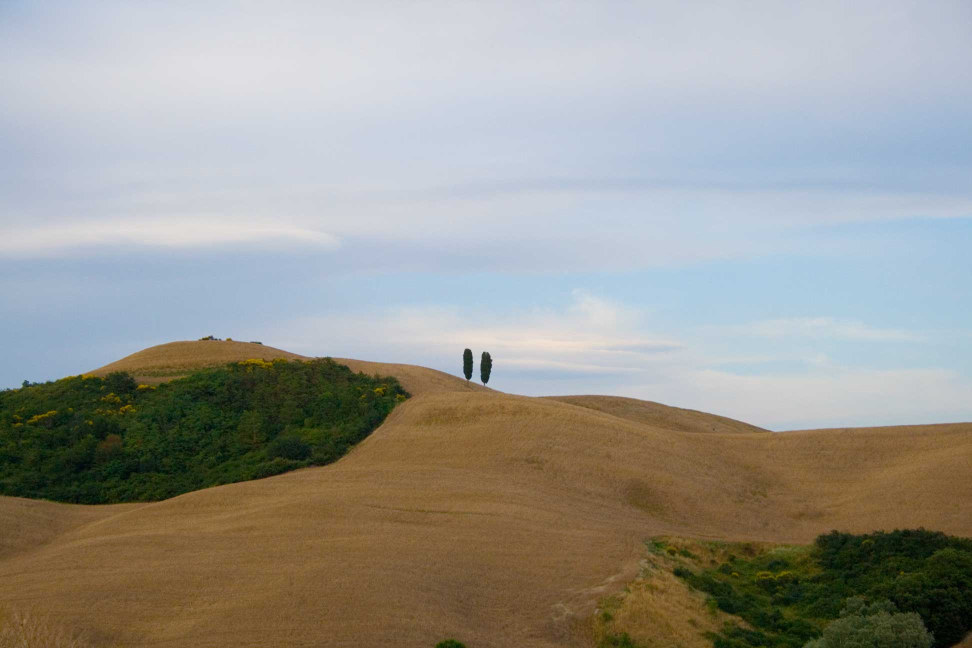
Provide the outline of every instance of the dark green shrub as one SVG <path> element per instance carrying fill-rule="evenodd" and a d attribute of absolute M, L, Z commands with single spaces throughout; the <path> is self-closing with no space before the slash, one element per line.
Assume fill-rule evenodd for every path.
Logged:
<path fill-rule="evenodd" d="M 890 584 L 880 589 L 902 610 L 917 612 L 934 635 L 936 646 L 950 646 L 959 642 L 972 626 L 972 553 L 949 547 L 935 552 L 927 560 L 924 569 L 910 574 L 901 574 Z"/>
<path fill-rule="evenodd" d="M 712 636 L 713 641 L 715 648 L 744 648 L 773 645 L 765 634 L 757 630 L 745 629 L 735 625 L 727 624 L 724 628 L 721 634 Z"/>
<path fill-rule="evenodd" d="M 125 372 L 112 372 L 105 376 L 104 381 L 109 392 L 119 395 L 125 395 L 134 392 L 137 388 L 137 383 L 132 376 Z"/>
<path fill-rule="evenodd" d="M 682 566 L 676 566 L 673 571 L 674 575 L 685 580 L 691 580 L 694 575 L 690 570 Z"/>
<path fill-rule="evenodd" d="M 627 633 L 622 633 L 619 635 L 606 635 L 601 641 L 598 648 L 637 648 L 636 645 Z"/>
<path fill-rule="evenodd" d="M 454 639 L 447 639 L 436 644 L 435 648 L 466 648 L 465 644 L 462 643 Z"/>
<path fill-rule="evenodd" d="M 267 455 L 269 459 L 280 458 L 290 460 L 299 461 L 308 458 L 311 454 L 311 447 L 301 439 L 296 437 L 280 436 L 269 443 L 267 447 Z"/>
<path fill-rule="evenodd" d="M 783 570 L 790 566 L 789 562 L 785 559 L 779 558 L 775 558 L 766 564 L 766 569 L 770 571 L 775 572 Z"/>

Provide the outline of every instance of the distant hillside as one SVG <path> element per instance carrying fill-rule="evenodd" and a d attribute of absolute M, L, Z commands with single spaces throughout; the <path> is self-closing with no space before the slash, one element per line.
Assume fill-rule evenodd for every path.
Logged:
<path fill-rule="evenodd" d="M 566 396 L 548 397 L 551 399 L 606 413 L 620 418 L 656 427 L 683 432 L 698 433 L 768 433 L 768 430 L 736 420 L 699 411 L 673 407 L 654 402 L 620 397 L 588 395 L 584 396 Z"/>

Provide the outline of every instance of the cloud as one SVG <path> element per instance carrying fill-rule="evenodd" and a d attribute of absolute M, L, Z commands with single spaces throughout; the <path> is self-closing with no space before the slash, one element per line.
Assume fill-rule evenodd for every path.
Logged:
<path fill-rule="evenodd" d="M 509 366 L 539 369 L 558 368 L 580 373 L 591 372 L 614 373 L 640 370 L 644 365 L 662 362 L 684 348 L 679 341 L 641 331 L 641 312 L 576 290 L 564 310 L 538 309 L 502 314 L 437 307 L 406 307 L 375 312 L 351 314 L 328 314 L 294 320 L 271 334 L 285 347 L 311 354 L 346 355 L 375 360 L 392 358 L 398 361 L 425 362 L 448 364 L 451 350 L 467 347 L 490 351 L 493 357 Z"/>
<path fill-rule="evenodd" d="M 972 418 L 972 381 L 957 372 L 933 367 L 878 369 L 845 365 L 823 353 L 817 353 L 795 369 L 780 369 L 779 358 L 769 355 L 733 358 L 761 370 L 745 374 L 725 370 L 734 344 L 713 345 L 711 337 L 699 338 L 687 329 L 677 336 L 651 331 L 651 318 L 645 311 L 598 297 L 588 292 L 576 291 L 562 308 L 525 310 L 498 314 L 439 307 L 410 307 L 350 314 L 328 314 L 294 320 L 265 335 L 285 348 L 313 355 L 329 355 L 420 364 L 458 375 L 461 349 L 489 350 L 494 359 L 493 384 L 502 390 L 531 395 L 598 393 L 621 395 L 716 413 L 777 430 L 811 427 L 941 422 Z M 858 342 L 912 340 L 910 334 L 825 317 L 764 322 L 745 329 L 747 333 L 772 336 L 815 335 Z"/>
<path fill-rule="evenodd" d="M 740 326 L 722 328 L 724 333 L 746 336 L 769 338 L 795 338 L 828 339 L 873 342 L 920 342 L 925 340 L 924 336 L 910 331 L 873 327 L 859 321 L 824 317 L 800 317 L 794 318 L 767 319 Z"/>
<path fill-rule="evenodd" d="M 24 257 L 47 256 L 78 251 L 102 250 L 106 248 L 128 250 L 134 247 L 177 249 L 208 248 L 219 246 L 259 245 L 262 249 L 279 245 L 298 245 L 333 250 L 340 242 L 330 234 L 302 227 L 269 222 L 240 221 L 201 215 L 196 217 L 146 218 L 130 218 L 72 222 L 41 226 L 5 229 L 0 240 L 0 257 Z"/>
<path fill-rule="evenodd" d="M 443 270 L 551 272 L 622 271 L 806 250 L 806 227 L 847 222 L 970 217 L 972 204 L 967 181 L 971 138 L 965 117 L 971 84 L 968 3 L 947 0 L 930 13 L 908 1 L 847 3 L 831 1 L 784 7 L 770 2 L 693 5 L 638 3 L 605 11 L 598 3 L 424 3 L 398 7 L 285 2 L 272 8 L 224 2 L 189 7 L 176 4 L 78 3 L 43 12 L 26 3 L 5 3 L 0 24 L 0 141 L 0 226 L 17 240 L 3 248 L 8 255 L 78 253 L 58 229 L 105 252 L 144 238 L 166 240 L 170 229 L 184 237 L 199 214 L 233 214 L 252 231 L 245 239 L 324 245 L 328 236 L 340 239 L 363 271 Z M 119 219 L 168 218 L 149 238 L 122 231 Z M 214 232 L 195 239 L 232 243 Z"/>
<path fill-rule="evenodd" d="M 156 262 L 156 274 L 125 273 L 133 294 L 143 296 L 165 286 L 186 299 L 180 317 L 188 330 L 197 318 L 243 317 L 253 289 L 279 300 L 259 316 L 292 318 L 261 337 L 298 350 L 455 367 L 454 347 L 489 348 L 497 359 L 494 379 L 514 391 L 627 390 L 702 409 L 747 403 L 741 413 L 757 422 L 783 420 L 784 412 L 745 394 L 767 375 L 795 388 L 812 373 L 808 387 L 882 385 L 888 375 L 843 373 L 840 347 L 884 352 L 879 343 L 928 341 L 879 319 L 883 306 L 873 293 L 863 297 L 874 321 L 817 317 L 764 320 L 737 327 L 700 329 L 719 274 L 739 272 L 732 321 L 800 311 L 792 302 L 769 310 L 754 266 L 801 272 L 812 266 L 870 271 L 908 254 L 915 276 L 860 280 L 881 290 L 895 281 L 914 281 L 927 326 L 958 326 L 965 268 L 955 261 L 946 272 L 921 266 L 947 242 L 951 254 L 972 220 L 972 133 L 967 115 L 972 96 L 972 6 L 965 0 L 942 0 L 932 12 L 916 0 L 690 3 L 501 2 L 343 3 L 131 3 L 109 2 L 59 4 L 55 12 L 27 2 L 0 2 L 0 260 L 40 258 L 29 273 L 86 277 L 96 265 L 109 266 L 134 247 Z M 581 272 L 625 283 L 659 278 L 685 288 L 685 295 L 660 297 L 678 323 L 660 329 L 648 312 L 579 292 L 558 308 L 508 308 L 493 294 L 477 309 L 427 305 L 426 285 L 407 288 L 413 303 L 387 309 L 361 306 L 370 281 L 444 277 L 508 286 L 530 273 L 557 285 Z M 174 249 L 225 281 L 218 306 L 204 288 L 180 284 L 163 259 Z M 237 286 L 238 258 L 209 255 L 214 248 L 247 251 L 249 285 Z M 36 303 L 56 301 L 34 284 L 14 277 L 10 284 Z M 828 306 L 825 281 L 806 283 L 821 313 L 848 311 Z M 320 303 L 336 293 L 352 305 L 341 313 L 316 312 Z M 79 304 L 96 302 L 86 280 L 72 294 Z M 141 315 L 165 336 L 152 304 Z M 910 363 L 935 344 L 908 347 Z M 788 346 L 810 360 L 780 359 Z M 958 379 L 928 375 L 945 389 Z M 113 295 L 117 278 L 97 289 Z M 719 401 L 716 385 L 734 396 Z M 465 305 L 475 298 L 453 293 Z"/>
<path fill-rule="evenodd" d="M 662 400 L 675 404 L 718 413 L 778 430 L 817 427 L 828 427 L 921 424 L 962 421 L 972 419 L 972 381 L 957 372 L 935 368 L 879 370 L 830 366 L 824 371 L 743 375 L 702 368 L 672 376 L 670 381 L 663 384 L 654 383 L 647 387 Z M 628 386 L 624 391 L 630 393 L 642 393 L 638 386 Z"/>
<path fill-rule="evenodd" d="M 908 97 L 916 86 L 926 91 L 954 92 L 969 73 L 946 65 L 968 53 L 967 30 L 972 18 L 965 2 L 941 2 L 934 13 L 908 2 L 862 2 L 851 5 L 834 1 L 782 6 L 771 2 L 688 5 L 649 3 L 604 9 L 596 3 L 494 3 L 478 5 L 432 2 L 393 8 L 378 3 L 343 7 L 290 1 L 266 8 L 223 2 L 191 7 L 105 3 L 63 7 L 55 14 L 25 10 L 7 13 L 6 52 L 12 61 L 6 73 L 19 93 L 53 111 L 52 88 L 64 88 L 75 96 L 74 107 L 101 113 L 118 107 L 165 117 L 153 104 L 181 110 L 188 118 L 219 109 L 240 110 L 243 101 L 259 112 L 278 97 L 294 111 L 345 113 L 394 96 L 407 107 L 439 103 L 455 95 L 481 97 L 537 93 L 539 81 L 548 93 L 586 96 L 604 92 L 654 96 L 661 102 L 684 98 L 725 100 L 726 90 L 778 102 L 827 92 L 863 98 L 890 94 Z M 61 46 L 53 51 L 43 46 L 43 39 L 56 40 Z"/>
<path fill-rule="evenodd" d="M 73 253 L 98 246 L 98 252 L 124 251 L 129 244 L 187 247 L 265 242 L 275 249 L 289 245 L 334 248 L 339 240 L 346 252 L 344 271 L 556 272 L 625 271 L 790 253 L 800 255 L 840 253 L 840 241 L 821 234 L 817 226 L 825 222 L 889 220 L 911 217 L 957 218 L 972 213 L 972 200 L 935 197 L 922 210 L 908 211 L 887 195 L 878 208 L 868 209 L 857 194 L 774 190 L 645 187 L 613 190 L 579 187 L 497 188 L 485 194 L 444 193 L 435 188 L 407 192 L 319 187 L 289 189 L 272 181 L 232 190 L 216 181 L 209 190 L 126 190 L 107 197 L 84 195 L 72 200 L 3 206 L 0 200 L 0 227 L 7 237 L 0 245 L 0 254 L 24 256 Z"/>

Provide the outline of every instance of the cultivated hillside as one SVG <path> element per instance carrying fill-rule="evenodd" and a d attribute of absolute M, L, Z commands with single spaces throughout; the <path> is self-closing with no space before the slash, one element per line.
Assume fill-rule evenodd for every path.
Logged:
<path fill-rule="evenodd" d="M 419 367 L 349 362 L 353 369 L 396 376 L 414 396 L 394 410 L 383 425 L 336 464 L 199 491 L 154 504 L 88 508 L 0 497 L 0 602 L 37 608 L 110 644 L 155 646 L 397 646 L 429 648 L 450 635 L 473 647 L 586 645 L 578 626 L 599 599 L 636 575 L 645 537 L 666 534 L 704 538 L 804 542 L 833 528 L 854 531 L 921 526 L 972 537 L 972 425 L 806 431 L 772 434 L 720 417 L 616 400 L 526 398 L 474 387 L 463 380 Z M 225 343 L 178 343 L 210 364 L 208 350 Z"/>

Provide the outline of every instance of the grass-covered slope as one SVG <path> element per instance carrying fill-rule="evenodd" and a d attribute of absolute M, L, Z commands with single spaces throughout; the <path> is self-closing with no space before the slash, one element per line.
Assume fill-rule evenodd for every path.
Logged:
<path fill-rule="evenodd" d="M 659 403 L 629 398 L 610 396 L 585 395 L 587 396 L 562 396 L 548 397 L 551 399 L 609 414 L 627 420 L 673 431 L 695 433 L 717 433 L 736 434 L 767 433 L 768 430 L 733 419 L 699 411 L 669 406 Z"/>
<path fill-rule="evenodd" d="M 86 375 L 0 392 L 0 494 L 79 503 L 104 503 L 157 500 L 205 487 L 263 477 L 305 466 L 331 463 L 377 427 L 406 394 L 395 378 L 368 377 L 328 359 L 298 361 L 253 359 L 205 370 L 158 386 L 140 385 L 127 373 L 117 371 L 102 378 Z"/>

